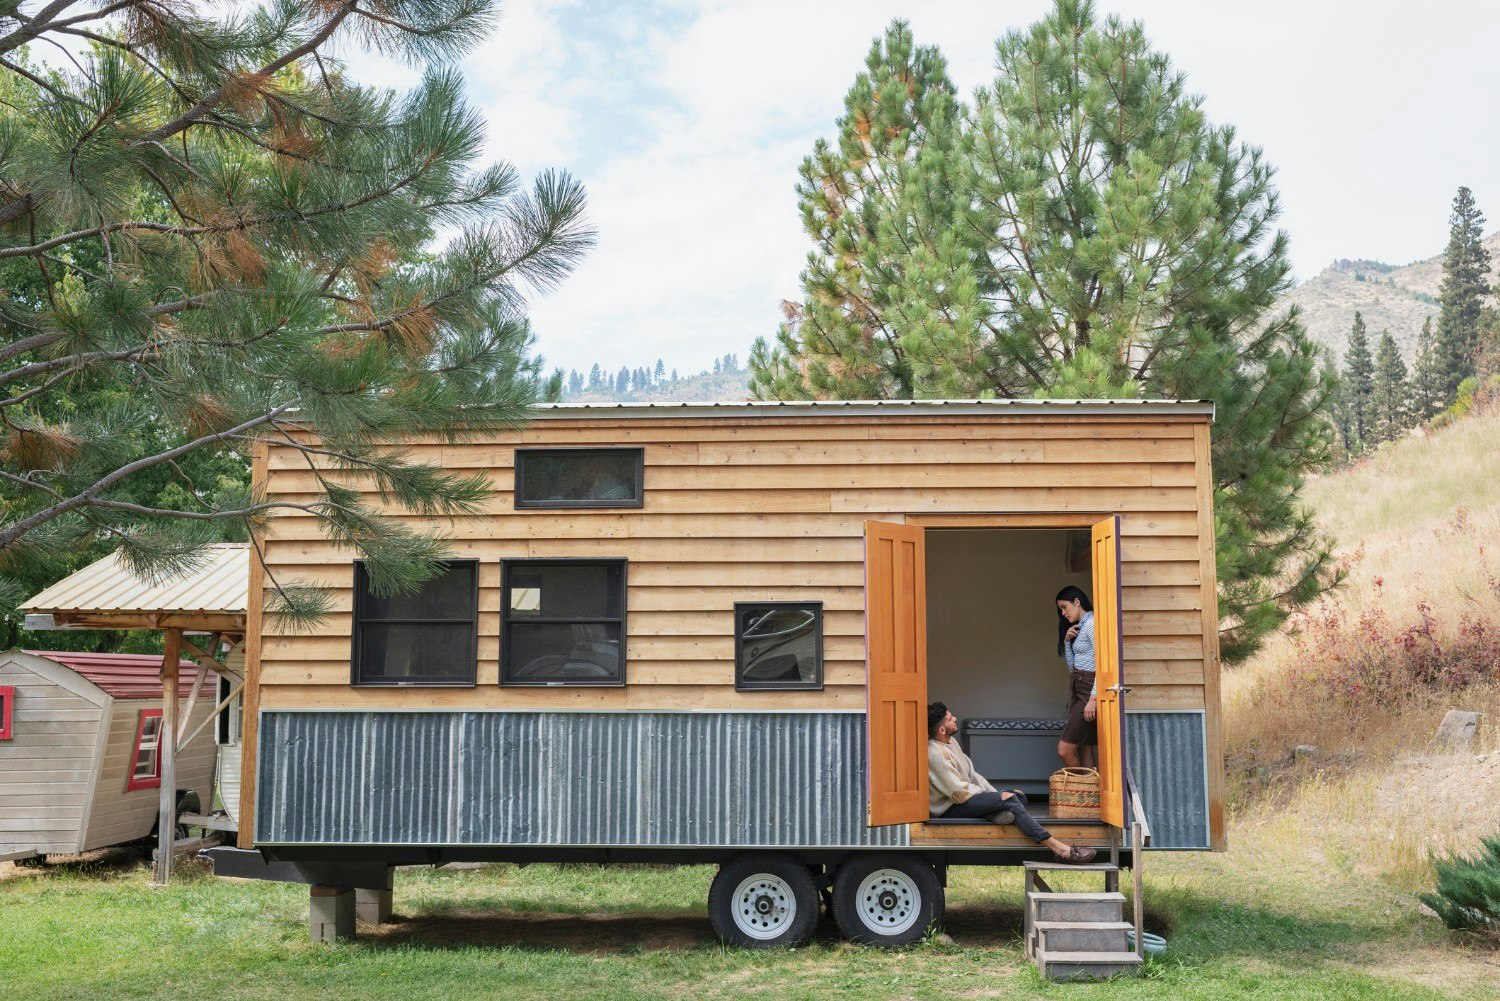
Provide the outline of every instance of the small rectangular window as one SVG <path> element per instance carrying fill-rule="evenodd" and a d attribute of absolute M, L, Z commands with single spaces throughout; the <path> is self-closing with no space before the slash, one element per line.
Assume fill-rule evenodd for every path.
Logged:
<path fill-rule="evenodd" d="M 140 713 L 130 775 L 127 782 L 127 791 L 160 786 L 160 744 L 162 737 L 163 722 L 161 709 L 143 709 Z"/>
<path fill-rule="evenodd" d="M 477 611 L 478 561 L 448 561 L 444 572 L 424 584 L 416 594 L 379 596 L 372 592 L 364 563 L 355 563 L 351 685 L 384 685 L 473 686 L 477 672 Z"/>
<path fill-rule="evenodd" d="M 502 574 L 501 684 L 519 686 L 568 685 L 613 686 L 624 685 L 626 560 L 559 560 L 506 561 Z"/>
<path fill-rule="evenodd" d="M 516 449 L 514 508 L 610 508 L 643 506 L 643 448 L 634 448 L 581 449 Z"/>
<path fill-rule="evenodd" d="M 14 686 L 0 686 L 0 740 L 8 740 L 13 738 L 13 731 L 12 726 L 15 695 Z"/>
<path fill-rule="evenodd" d="M 821 690 L 823 686 L 822 602 L 761 602 L 735 604 L 735 684 L 737 690 Z"/>

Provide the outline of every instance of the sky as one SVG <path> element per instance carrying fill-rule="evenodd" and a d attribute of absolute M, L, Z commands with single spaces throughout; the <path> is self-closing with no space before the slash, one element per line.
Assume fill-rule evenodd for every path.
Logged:
<path fill-rule="evenodd" d="M 550 366 L 584 369 L 596 361 L 608 369 L 664 363 L 689 375 L 729 352 L 745 360 L 755 338 L 775 333 L 784 299 L 799 299 L 799 275 L 811 244 L 801 228 L 795 193 L 798 166 L 819 137 L 833 137 L 843 101 L 871 43 L 894 17 L 910 21 L 918 43 L 938 45 L 964 98 L 992 78 L 995 39 L 1035 21 L 1051 7 L 1048 0 L 862 2 L 813 0 L 509 1 L 495 31 L 463 61 L 471 100 L 488 121 L 487 156 L 514 164 L 527 178 L 546 168 L 562 168 L 583 181 L 598 245 L 566 282 L 530 307 L 538 348 Z M 1293 0 L 1098 0 L 1099 12 L 1142 21 L 1155 47 L 1169 54 L 1216 124 L 1230 124 L 1274 166 L 1296 275 L 1310 278 L 1337 258 L 1370 258 L 1402 265 L 1442 251 L 1452 196 L 1464 184 L 1500 224 L 1500 62 L 1492 54 L 1500 31 L 1500 6 L 1490 3 Z M 414 82 L 413 69 L 357 53 L 346 53 L 355 77 L 397 87 Z"/>

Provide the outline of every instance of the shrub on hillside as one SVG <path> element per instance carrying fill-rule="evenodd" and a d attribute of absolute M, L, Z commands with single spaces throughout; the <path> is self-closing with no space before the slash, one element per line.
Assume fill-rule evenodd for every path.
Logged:
<path fill-rule="evenodd" d="M 1477 857 L 1456 856 L 1435 860 L 1436 892 L 1419 894 L 1419 899 L 1436 913 L 1450 929 L 1482 932 L 1500 943 L 1500 834 L 1482 839 L 1482 850 Z"/>
<path fill-rule="evenodd" d="M 1312 611 L 1300 617 L 1293 644 L 1302 669 L 1298 687 L 1314 688 L 1335 701 L 1360 703 L 1372 696 L 1386 702 L 1420 701 L 1431 694 L 1458 690 L 1495 675 L 1500 661 L 1500 628 L 1482 616 L 1475 616 L 1442 630 L 1438 616 L 1426 600 L 1416 600 L 1413 620 L 1398 625 L 1381 606 L 1364 608 L 1353 622 L 1346 621 L 1337 603 L 1324 598 Z M 1478 582 L 1500 598 L 1500 577 L 1485 565 L 1474 568 Z M 1383 578 L 1373 578 L 1376 589 L 1383 588 Z M 1454 521 L 1463 521 L 1464 515 L 1460 512 Z"/>

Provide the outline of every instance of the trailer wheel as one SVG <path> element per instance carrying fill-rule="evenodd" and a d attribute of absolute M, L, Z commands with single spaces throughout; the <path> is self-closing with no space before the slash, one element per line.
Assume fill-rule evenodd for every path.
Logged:
<path fill-rule="evenodd" d="M 790 856 L 774 853 L 754 853 L 737 857 L 721 866 L 711 885 L 708 902 L 711 925 L 720 939 L 729 944 L 750 948 L 771 948 L 797 945 L 809 940 L 819 917 L 819 893 L 807 867 Z"/>
<path fill-rule="evenodd" d="M 833 894 L 834 916 L 843 935 L 854 942 L 885 946 L 900 946 L 916 941 L 941 922 L 944 909 L 944 893 L 935 872 L 925 860 L 912 855 L 893 853 L 880 853 L 853 858 L 841 868 L 835 882 Z"/>

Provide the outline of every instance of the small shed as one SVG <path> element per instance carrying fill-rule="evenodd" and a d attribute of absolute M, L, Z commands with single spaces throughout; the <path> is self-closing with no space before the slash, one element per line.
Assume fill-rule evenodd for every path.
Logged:
<path fill-rule="evenodd" d="M 10 651 L 0 655 L 0 843 L 0 859 L 80 852 L 135 840 L 149 835 L 157 819 L 161 780 L 161 749 L 164 730 L 160 656 L 50 651 Z M 194 674 L 188 673 L 179 680 L 178 695 L 188 706 L 183 718 L 187 728 L 177 760 L 176 789 L 195 791 L 202 803 L 212 799 L 215 750 L 213 735 L 203 726 L 213 706 L 214 681 L 200 681 L 196 698 L 192 690 Z"/>
<path fill-rule="evenodd" d="M 157 580 L 142 580 L 113 553 L 51 586 L 22 605 L 28 629 L 101 629 L 162 631 L 164 656 L 145 658 L 158 677 L 153 686 L 162 720 L 159 731 L 177 736 L 159 744 L 160 787 L 157 794 L 158 817 L 173 817 L 177 811 L 173 789 L 192 788 L 186 774 L 177 770 L 177 759 L 200 732 L 211 750 L 215 740 L 227 746 L 221 755 L 208 754 L 211 770 L 216 757 L 222 759 L 221 800 L 237 804 L 239 720 L 250 553 L 247 543 L 226 543 L 207 546 L 193 569 Z M 172 823 L 162 824 L 156 881 L 166 882 L 171 868 Z M 193 818 L 195 826 L 234 828 L 233 812 L 226 826 L 203 815 Z M 196 672 L 185 685 L 179 678 L 182 666 Z M 199 795 L 205 812 L 214 804 L 212 795 Z M 9 784 L 0 779 L 0 792 Z"/>

